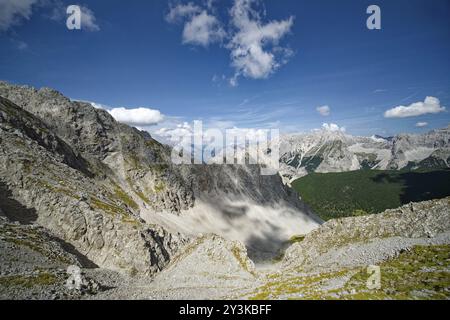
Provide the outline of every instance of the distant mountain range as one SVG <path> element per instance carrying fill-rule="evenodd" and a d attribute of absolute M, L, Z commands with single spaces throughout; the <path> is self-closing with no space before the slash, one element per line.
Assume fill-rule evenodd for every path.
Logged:
<path fill-rule="evenodd" d="M 317 130 L 309 134 L 294 134 L 282 136 L 280 140 L 280 151 L 281 173 L 289 182 L 313 172 L 323 173 L 351 171 L 365 169 L 392 170 L 411 169 L 446 168 L 450 167 L 450 125 L 445 128 L 431 131 L 424 134 L 402 134 L 387 138 L 379 136 L 363 137 L 348 135 L 341 131 Z"/>

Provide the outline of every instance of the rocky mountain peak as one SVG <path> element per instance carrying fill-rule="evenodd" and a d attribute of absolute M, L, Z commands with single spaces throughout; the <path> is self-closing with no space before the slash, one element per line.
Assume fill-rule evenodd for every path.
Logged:
<path fill-rule="evenodd" d="M 450 166 L 450 139 L 448 127 L 421 134 L 401 134 L 387 138 L 379 136 L 367 137 L 352 136 L 340 131 L 316 130 L 309 134 L 291 135 L 283 136 L 281 140 L 281 157 L 280 161 L 281 167 L 281 174 L 287 179 L 291 181 L 313 172 L 321 173 L 347 171 L 363 169 L 384 169 L 425 168 L 434 167 L 445 168 Z"/>
<path fill-rule="evenodd" d="M 118 122 L 105 110 L 95 109 L 91 104 L 71 100 L 54 90 L 11 85 L 4 82 L 0 84 L 0 137 L 2 144 L 0 150 L 1 178 L 12 199 L 36 210 L 35 221 L 74 245 L 79 251 L 100 266 L 150 274 L 159 271 L 170 261 L 172 254 L 200 232 L 218 234 L 229 240 L 238 240 L 246 244 L 253 256 L 265 259 L 276 254 L 281 246 L 294 234 L 305 233 L 322 223 L 299 199 L 297 194 L 284 185 L 278 175 L 262 177 L 258 166 L 241 166 L 173 165 L 170 160 L 170 148 L 161 144 L 146 133 Z M 253 228 L 239 229 L 238 226 L 256 224 Z M 133 250 L 120 251 L 129 244 L 133 244 Z"/>

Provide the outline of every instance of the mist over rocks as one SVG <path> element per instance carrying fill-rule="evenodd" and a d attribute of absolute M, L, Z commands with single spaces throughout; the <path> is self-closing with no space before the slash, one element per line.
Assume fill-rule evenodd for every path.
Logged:
<path fill-rule="evenodd" d="M 11 199 L 35 210 L 34 223 L 42 225 L 73 245 L 89 259 L 99 266 L 132 274 L 153 274 L 163 269 L 175 254 L 200 232 L 216 233 L 249 243 L 259 242 L 255 250 L 265 250 L 265 245 L 273 245 L 267 250 L 273 254 L 295 232 L 305 233 L 318 226 L 320 221 L 299 199 L 295 192 L 283 185 L 280 176 L 261 176 L 259 166 L 239 166 L 173 165 L 170 160 L 170 148 L 155 140 L 147 133 L 117 122 L 109 113 L 84 102 L 72 101 L 53 89 L 45 88 L 39 90 L 26 86 L 19 86 L 1 82 L 0 89 L 1 179 Z M 246 223 L 256 223 L 262 226 L 263 234 L 242 236 L 244 232 L 222 232 L 221 226 L 210 225 L 205 229 L 203 224 L 195 221 L 206 203 L 210 205 L 211 217 L 219 217 L 222 223 L 242 214 Z M 256 205 L 272 208 L 269 216 L 257 216 L 259 211 L 245 210 Z M 173 224 L 170 220 L 180 217 L 179 224 Z M 226 202 L 240 202 L 237 207 Z M 224 228 L 233 229 L 233 222 Z"/>

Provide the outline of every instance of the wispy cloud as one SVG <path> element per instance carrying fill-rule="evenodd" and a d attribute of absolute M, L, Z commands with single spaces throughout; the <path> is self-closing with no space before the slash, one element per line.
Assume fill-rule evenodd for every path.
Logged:
<path fill-rule="evenodd" d="M 189 18 L 201 12 L 202 10 L 200 7 L 190 2 L 191 3 L 185 4 L 179 4 L 175 6 L 171 6 L 170 9 L 169 13 L 165 17 L 167 22 L 172 23 L 177 23 L 182 22 L 184 18 Z"/>
<path fill-rule="evenodd" d="M 94 13 L 91 9 L 86 6 L 80 6 L 81 14 L 81 30 L 94 32 L 96 31 L 100 31 L 100 27 L 98 23 Z M 58 0 L 50 1 L 52 9 L 49 15 L 45 15 L 51 20 L 59 22 L 63 22 L 67 17 L 67 7 L 62 1 Z"/>
<path fill-rule="evenodd" d="M 398 106 L 388 110 L 384 114 L 384 118 L 400 118 L 413 117 L 422 115 L 427 114 L 435 114 L 446 111 L 446 108 L 440 105 L 440 99 L 433 97 L 426 97 L 423 102 L 419 102 L 413 103 L 408 106 Z"/>
<path fill-rule="evenodd" d="M 37 4 L 38 0 L 0 0 L 0 32 L 6 31 L 14 26 L 20 25 L 24 20 L 28 20 L 31 18 L 34 4 Z"/>
<path fill-rule="evenodd" d="M 331 110 L 329 106 L 328 105 L 324 105 L 324 106 L 317 107 L 316 109 L 319 114 L 323 116 L 329 116 L 331 114 Z"/>
<path fill-rule="evenodd" d="M 24 50 L 28 48 L 28 44 L 23 41 L 18 41 L 17 44 L 17 48 L 20 50 Z"/>
<path fill-rule="evenodd" d="M 86 6 L 82 6 L 81 8 L 80 6 L 81 12 L 81 28 L 82 30 L 91 31 L 99 31 L 100 29 L 99 25 L 97 23 L 96 18 L 93 11 L 87 7 Z"/>
<path fill-rule="evenodd" d="M 108 108 L 107 106 L 97 103 L 93 102 L 89 102 L 94 108 L 99 109 L 103 109 L 107 110 Z"/>
<path fill-rule="evenodd" d="M 66 11 L 67 6 L 61 0 L 0 0 L 0 32 L 4 32 L 15 26 L 23 25 L 23 22 L 31 19 L 33 15 L 35 8 L 40 8 L 44 10 L 43 16 L 54 21 L 64 21 L 67 16 Z M 81 12 L 81 29 L 87 31 L 99 31 L 100 27 L 96 19 L 94 12 L 86 6 L 80 6 Z"/>
<path fill-rule="evenodd" d="M 420 127 L 419 128 L 428 126 L 428 122 L 418 122 L 417 124 L 416 122 L 416 127 Z"/>

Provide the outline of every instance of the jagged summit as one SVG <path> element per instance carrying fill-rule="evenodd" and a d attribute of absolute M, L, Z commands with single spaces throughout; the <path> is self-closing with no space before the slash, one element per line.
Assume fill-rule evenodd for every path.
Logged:
<path fill-rule="evenodd" d="M 364 169 L 392 170 L 430 168 L 445 168 L 450 167 L 450 131 L 448 127 L 435 130 L 422 134 L 401 134 L 388 138 L 379 136 L 367 137 L 351 136 L 340 131 L 318 130 L 308 134 L 283 135 L 280 142 L 281 174 L 291 181 L 313 172 L 323 173 L 348 171 Z"/>
<path fill-rule="evenodd" d="M 142 274 L 152 274 L 164 268 L 176 251 L 199 233 L 215 233 L 231 240 L 238 240 L 247 245 L 254 256 L 265 258 L 276 254 L 280 246 L 294 234 L 305 233 L 317 227 L 322 222 L 299 199 L 297 194 L 285 186 L 279 176 L 261 177 L 259 166 L 174 166 L 170 160 L 170 148 L 161 144 L 146 133 L 118 122 L 105 110 L 94 108 L 91 104 L 68 99 L 55 90 L 45 88 L 38 90 L 30 87 L 12 85 L 1 81 L 0 86 L 0 146 L 1 180 L 10 194 L 10 198 L 36 211 L 35 222 L 45 227 L 62 239 L 71 243 L 83 254 L 99 266 Z M 244 231 L 239 226 L 249 226 Z"/>

